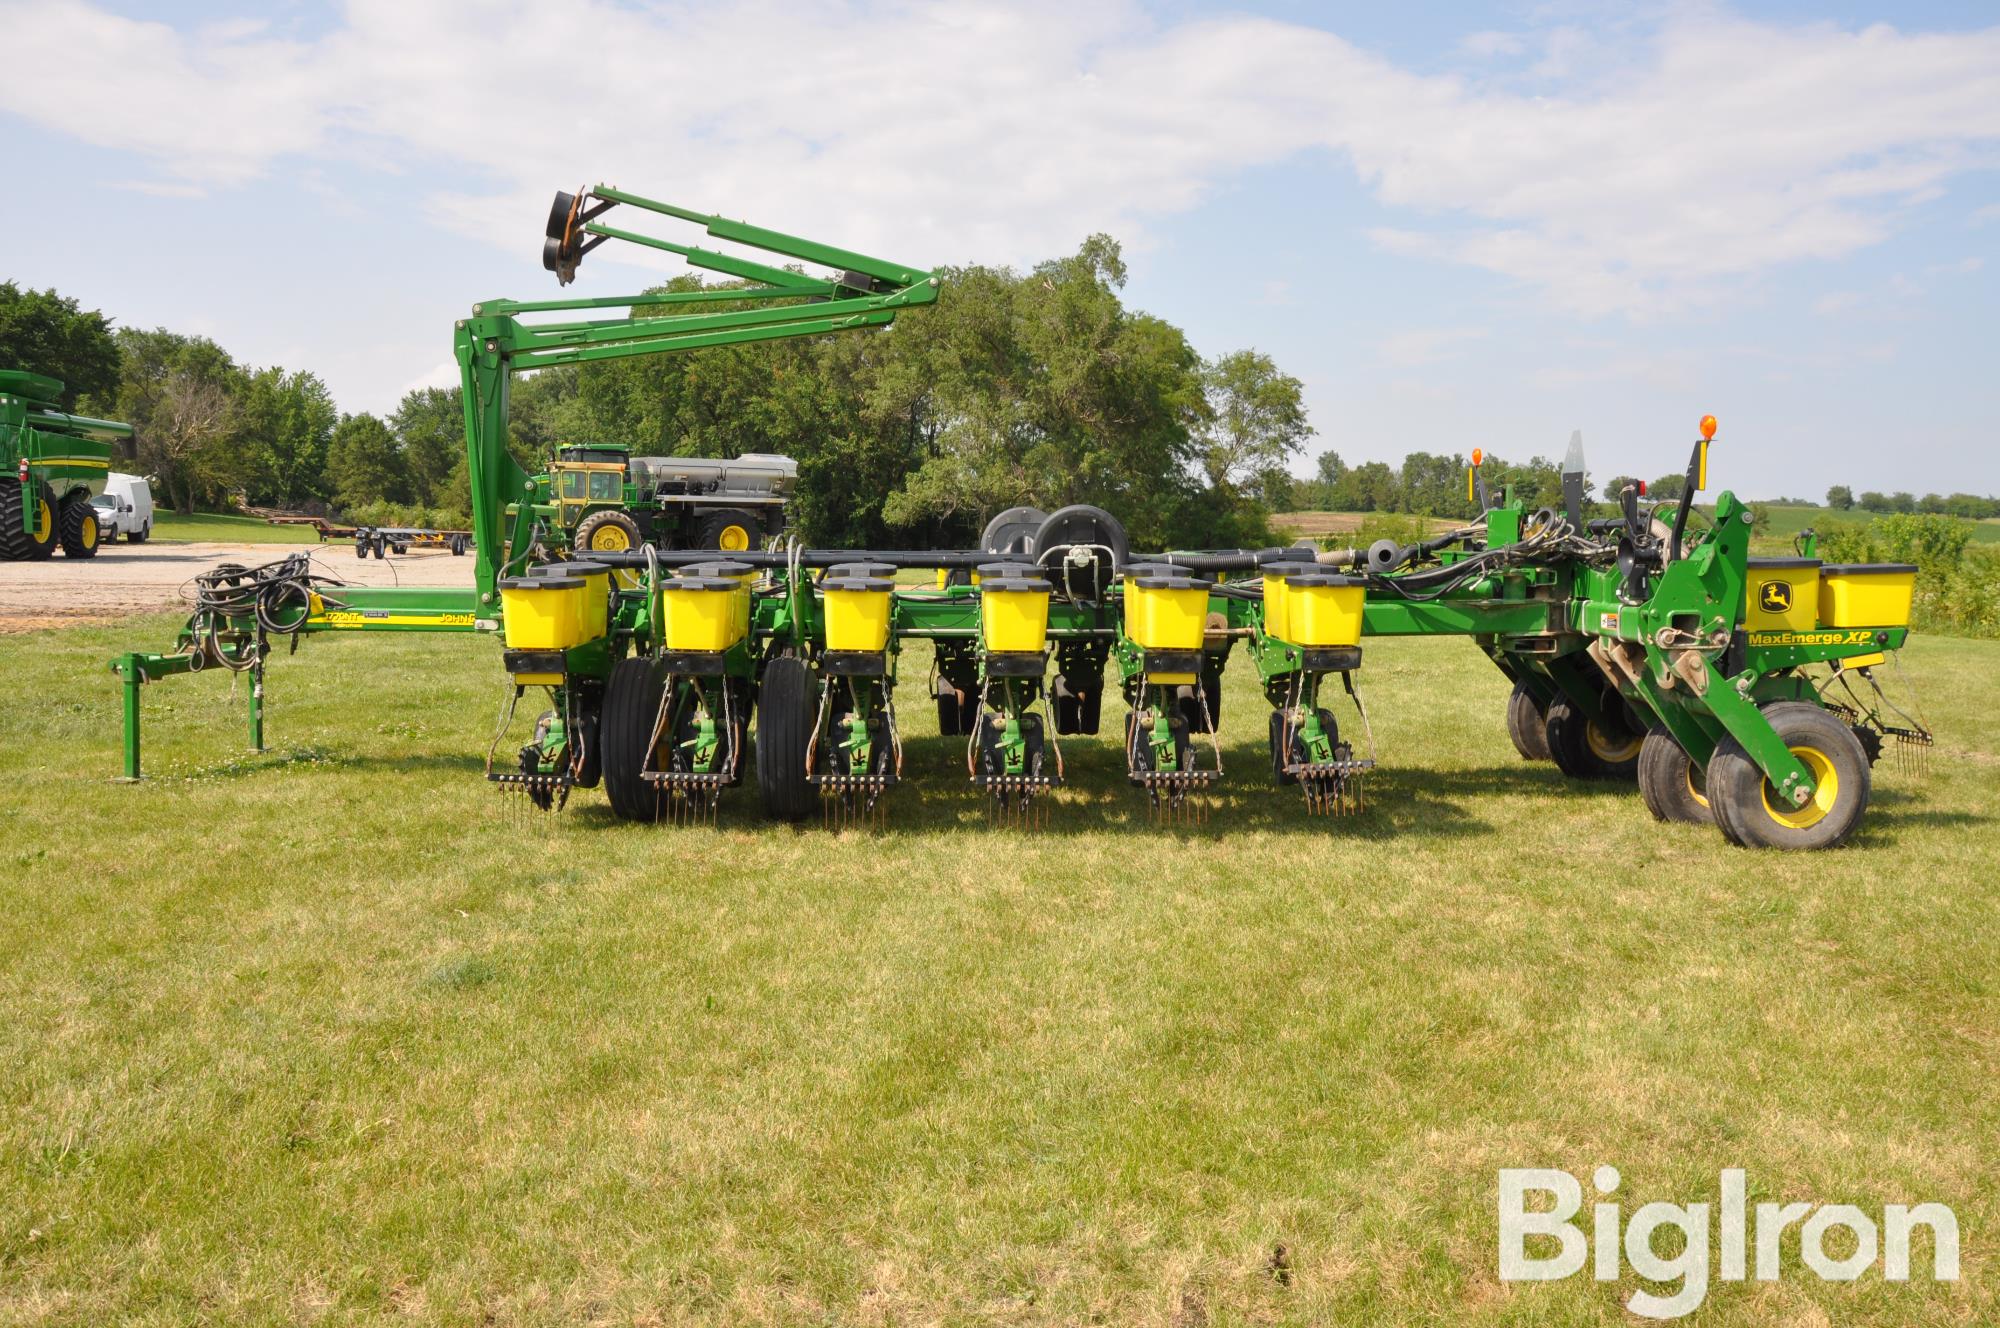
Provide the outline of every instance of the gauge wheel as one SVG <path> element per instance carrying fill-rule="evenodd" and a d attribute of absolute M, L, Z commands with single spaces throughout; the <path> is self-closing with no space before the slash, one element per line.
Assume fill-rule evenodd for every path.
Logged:
<path fill-rule="evenodd" d="M 1519 755 L 1529 761 L 1551 761 L 1546 734 L 1546 715 L 1543 705 L 1522 684 L 1516 683 L 1510 696 L 1507 708 L 1507 724 L 1510 737 Z"/>
<path fill-rule="evenodd" d="M 1795 806 L 1777 792 L 1739 743 L 1728 738 L 1719 746 L 1708 768 L 1707 792 L 1724 832 L 1743 846 L 1796 850 L 1832 848 L 1844 843 L 1858 827 L 1870 800 L 1871 776 L 1865 751 L 1847 724 L 1823 708 L 1807 702 L 1777 702 L 1763 709 L 1764 718 L 1813 777 L 1816 791 L 1804 804 Z"/>
<path fill-rule="evenodd" d="M 1706 776 L 1665 728 L 1653 728 L 1643 739 L 1638 760 L 1637 778 L 1641 795 L 1649 811 L 1660 821 L 1696 824 L 1715 824 L 1715 816 L 1706 792 Z"/>
<path fill-rule="evenodd" d="M 1546 709 L 1545 737 L 1551 759 L 1564 774 L 1578 779 L 1626 780 L 1635 778 L 1643 735 L 1620 722 L 1623 702 L 1613 693 L 1604 697 L 1611 717 L 1606 723 L 1590 719 L 1566 697 L 1557 697 Z"/>

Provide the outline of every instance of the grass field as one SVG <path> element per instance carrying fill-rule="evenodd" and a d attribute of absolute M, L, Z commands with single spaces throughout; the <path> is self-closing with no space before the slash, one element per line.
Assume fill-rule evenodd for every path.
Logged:
<path fill-rule="evenodd" d="M 167 541 L 296 544 L 311 544 L 320 542 L 311 528 L 300 526 L 276 526 L 260 518 L 230 514 L 206 513 L 183 515 L 159 508 L 155 515 L 154 538 Z"/>
<path fill-rule="evenodd" d="M 1515 757 L 1500 724 L 1505 685 L 1467 642 L 1371 642 L 1363 675 L 1383 764 L 1367 816 L 1318 822 L 1267 782 L 1262 701 L 1238 666 L 1225 702 L 1227 790 L 1206 827 L 1164 832 L 1136 812 L 1114 739 L 1065 743 L 1072 781 L 1044 834 L 991 830 L 921 698 L 922 652 L 905 655 L 909 778 L 883 834 L 772 827 L 738 789 L 713 829 L 616 824 L 595 793 L 550 821 L 503 815 L 479 768 L 501 691 L 492 643 L 459 639 L 316 639 L 271 671 L 270 754 L 244 756 L 242 692 L 212 675 L 147 688 L 149 783 L 118 787 L 113 651 L 171 639 L 163 620 L 0 637 L 15 702 L 0 721 L 0 1057 L 0 1323 L 227 1322 L 970 1324 L 1624 1324 L 1635 1279 L 1502 1285 L 1494 1272 L 1497 1168 L 1618 1166 L 1623 1202 L 1713 1200 L 1722 1167 L 1747 1167 L 1753 1200 L 1951 1204 L 1963 1234 L 1963 1281 L 1891 1283 L 1826 1284 L 1800 1270 L 1793 1227 L 1782 1281 L 1712 1285 L 1699 1325 L 1994 1323 L 2000 1121 L 1999 644 L 1919 639 L 1905 655 L 1941 744 L 1927 783 L 1881 772 L 1872 816 L 1850 849 L 1811 857 L 1737 852 L 1705 828 L 1655 826 L 1627 787 L 1575 785 Z"/>

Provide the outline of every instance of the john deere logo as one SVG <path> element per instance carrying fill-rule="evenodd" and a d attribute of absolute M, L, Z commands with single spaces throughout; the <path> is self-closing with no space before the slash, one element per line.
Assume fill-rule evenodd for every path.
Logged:
<path fill-rule="evenodd" d="M 1762 582 L 1759 587 L 1759 605 L 1762 610 L 1773 613 L 1782 613 L 1789 610 L 1793 603 L 1793 588 L 1789 582 L 1778 580 Z"/>

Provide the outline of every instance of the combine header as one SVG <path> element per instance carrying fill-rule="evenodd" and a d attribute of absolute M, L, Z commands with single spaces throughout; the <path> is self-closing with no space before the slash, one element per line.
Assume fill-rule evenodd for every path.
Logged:
<path fill-rule="evenodd" d="M 885 326 L 940 293 L 931 273 L 603 188 L 556 196 L 543 261 L 566 284 L 588 252 L 612 238 L 663 249 L 748 284 L 660 294 L 538 302 L 484 301 L 457 329 L 473 495 L 477 587 L 469 592 L 346 587 L 315 579 L 307 568 L 235 569 L 214 587 L 174 653 L 114 660 L 126 686 L 127 775 L 138 775 L 138 688 L 150 679 L 218 663 L 261 675 L 271 638 L 327 630 L 436 630 L 499 634 L 508 704 L 488 751 L 487 779 L 548 809 L 598 785 L 620 819 L 705 821 L 752 779 L 767 816 L 841 824 L 881 820 L 905 771 L 895 698 L 902 644 L 929 640 L 940 731 L 964 739 L 967 780 L 999 824 L 1038 823 L 1065 779 L 1061 738 L 1099 733 L 1107 671 L 1116 664 L 1128 777 L 1151 816 L 1173 823 L 1198 818 L 1221 780 L 1222 674 L 1239 645 L 1257 670 L 1268 704 L 1269 776 L 1319 814 L 1359 813 L 1376 754 L 1358 683 L 1366 636 L 1469 636 L 1515 684 L 1507 721 L 1524 755 L 1545 756 L 1574 778 L 1636 778 L 1646 805 L 1661 819 L 1709 822 L 1739 845 L 1795 849 L 1836 846 L 1860 824 L 1883 739 L 1927 745 L 1929 733 L 1886 703 L 1873 672 L 1906 639 L 1914 568 L 1820 566 L 1807 545 L 1796 560 L 1750 558 L 1751 513 L 1727 491 L 1702 515 L 1714 419 L 1704 418 L 1679 501 L 1650 506 L 1632 485 L 1611 521 L 1585 519 L 1580 444 L 1573 445 L 1562 508 L 1532 510 L 1467 472 L 1475 522 L 1408 547 L 1135 553 L 1115 516 L 1090 507 L 1003 512 L 971 550 L 664 549 L 652 542 L 574 557 L 545 490 L 505 450 L 509 376 L 535 367 Z M 602 220 L 617 205 L 695 223 L 723 239 L 831 272 L 820 277 L 617 229 Z M 548 697 L 533 725 L 513 726 L 519 700 Z"/>

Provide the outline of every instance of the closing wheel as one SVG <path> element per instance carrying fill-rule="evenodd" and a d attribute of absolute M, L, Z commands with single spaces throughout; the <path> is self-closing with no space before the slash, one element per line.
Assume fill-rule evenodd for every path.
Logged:
<path fill-rule="evenodd" d="M 93 558 L 99 550 L 101 529 L 95 510 L 87 498 L 73 497 L 62 504 L 59 520 L 60 543 L 66 556 L 77 558 Z"/>
<path fill-rule="evenodd" d="M 804 819 L 817 806 L 817 795 L 806 774 L 806 758 L 814 727 L 817 697 L 810 671 L 803 659 L 787 656 L 768 661 L 757 700 L 756 767 L 759 788 L 766 813 L 774 818 L 796 822 Z"/>
<path fill-rule="evenodd" d="M 1558 697 L 1546 707 L 1545 739 L 1551 759 L 1566 776 L 1584 779 L 1622 780 L 1635 778 L 1643 735 L 1622 723 L 1622 699 L 1608 694 L 1605 702 L 1611 718 L 1604 722 L 1590 719 L 1566 697 Z"/>
<path fill-rule="evenodd" d="M 1795 804 L 1772 786 L 1757 765 L 1734 739 L 1718 747 L 1708 769 L 1708 796 L 1732 838 L 1746 846 L 1794 850 L 1830 848 L 1845 842 L 1859 824 L 1870 799 L 1871 779 L 1866 754 L 1846 723 L 1826 710 L 1807 702 L 1780 702 L 1763 709 L 1765 719 L 1814 780 L 1814 792 L 1803 804 Z"/>
<path fill-rule="evenodd" d="M 1662 728 L 1653 728 L 1643 740 L 1638 760 L 1637 775 L 1640 793 L 1649 811 L 1660 821 L 1713 825 L 1715 817 L 1705 790 L 1705 776 L 1669 732 Z"/>
<path fill-rule="evenodd" d="M 1510 737 L 1519 755 L 1525 760 L 1546 761 L 1552 759 L 1546 736 L 1546 716 L 1543 706 L 1530 691 L 1517 682 L 1510 696 L 1507 707 L 1507 724 Z"/>
<path fill-rule="evenodd" d="M 599 726 L 599 760 L 605 792 L 615 815 L 624 820 L 651 822 L 658 820 L 662 804 L 656 789 L 643 778 L 664 685 L 664 674 L 656 661 L 634 657 L 617 662 L 606 687 Z"/>
<path fill-rule="evenodd" d="M 754 515 L 741 509 L 722 508 L 712 511 L 704 515 L 698 528 L 697 547 L 732 552 L 741 552 L 753 548 L 761 536 L 761 525 Z"/>

